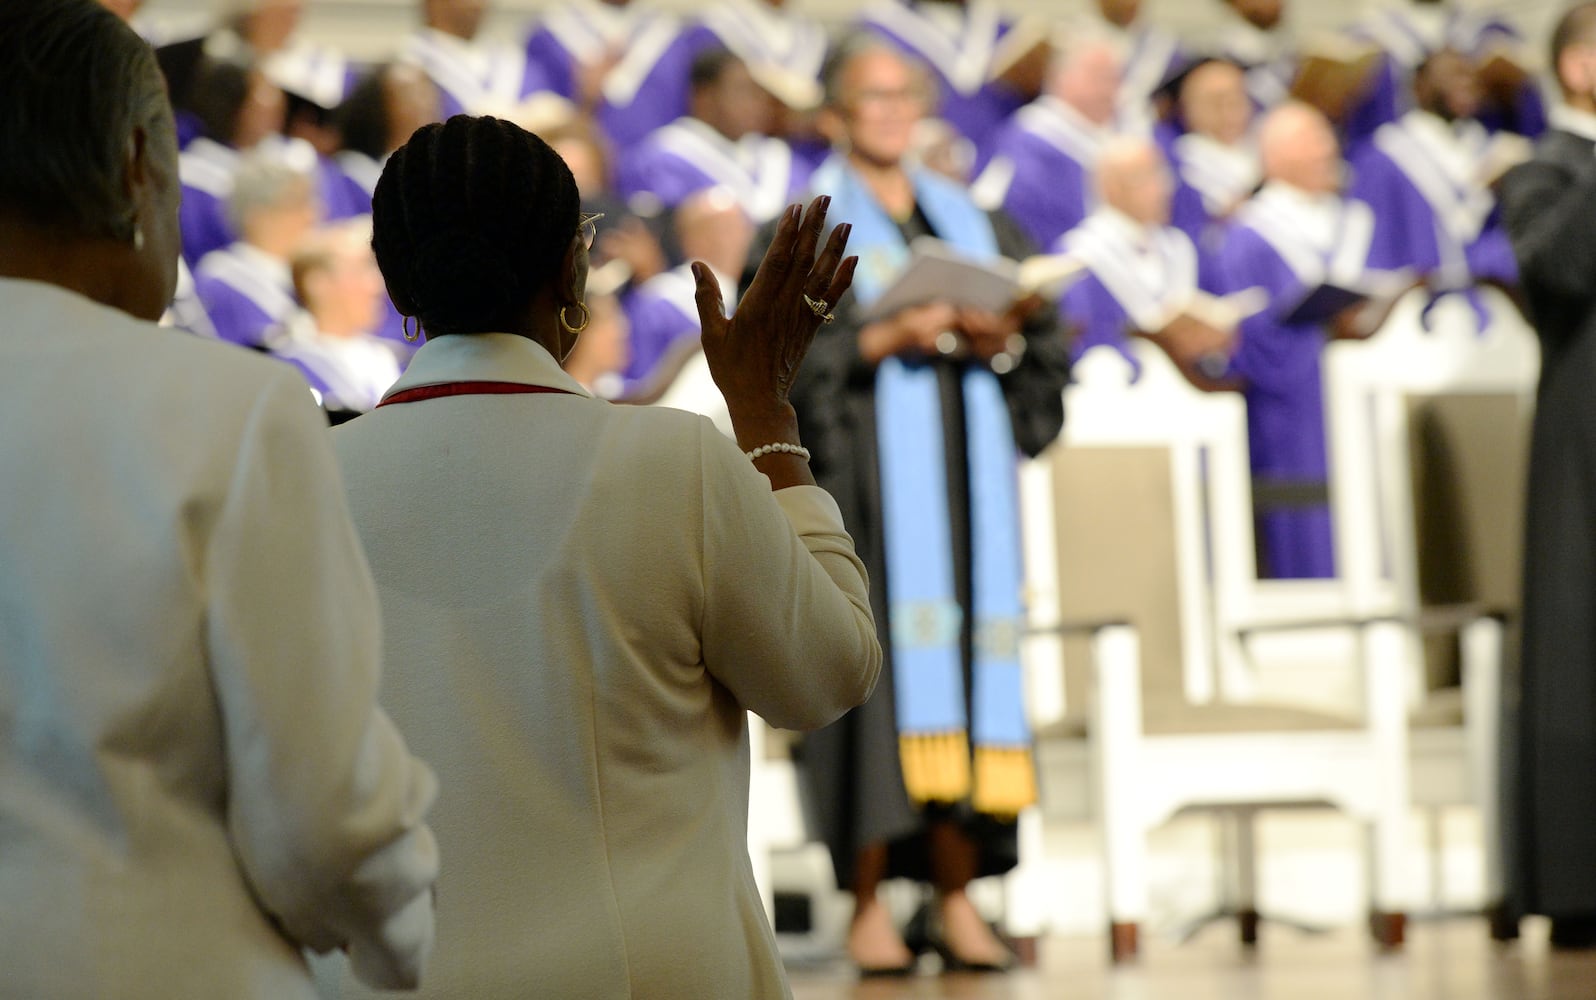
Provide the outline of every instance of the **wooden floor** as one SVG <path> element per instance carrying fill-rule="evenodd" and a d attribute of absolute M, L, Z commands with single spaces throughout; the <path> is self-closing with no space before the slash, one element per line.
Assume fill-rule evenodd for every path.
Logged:
<path fill-rule="evenodd" d="M 1226 926 L 1213 927 L 1188 944 L 1157 940 L 1145 944 L 1139 964 L 1113 970 L 1107 965 L 1102 940 L 1066 938 L 1043 941 L 1039 967 L 1002 976 L 938 976 L 935 957 L 923 959 L 920 975 L 905 981 L 860 981 L 843 965 L 791 969 L 795 1000 L 954 998 L 965 1000 L 1487 1000 L 1596 1000 L 1596 953 L 1553 953 L 1545 945 L 1545 922 L 1525 921 L 1525 938 L 1510 947 L 1491 944 L 1481 919 L 1410 924 L 1406 950 L 1394 955 L 1379 955 L 1350 929 L 1316 936 L 1265 926 L 1262 942 L 1252 956 L 1240 949 Z"/>

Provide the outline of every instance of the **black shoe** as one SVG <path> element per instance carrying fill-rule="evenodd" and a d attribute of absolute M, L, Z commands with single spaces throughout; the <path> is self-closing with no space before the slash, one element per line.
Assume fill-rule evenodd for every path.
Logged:
<path fill-rule="evenodd" d="M 917 959 L 911 958 L 909 962 L 900 966 L 872 967 L 858 966 L 858 972 L 861 979 L 898 979 L 910 977 L 917 969 Z"/>
<path fill-rule="evenodd" d="M 1004 959 L 996 963 L 981 961 L 967 961 L 955 954 L 945 941 L 938 939 L 932 942 L 933 948 L 941 959 L 943 973 L 1008 973 L 1018 965 L 1017 957 L 1006 950 Z"/>
<path fill-rule="evenodd" d="M 1551 923 L 1550 943 L 1552 948 L 1559 950 L 1590 950 L 1596 947 L 1596 917 L 1578 917 L 1576 918 L 1554 918 Z"/>

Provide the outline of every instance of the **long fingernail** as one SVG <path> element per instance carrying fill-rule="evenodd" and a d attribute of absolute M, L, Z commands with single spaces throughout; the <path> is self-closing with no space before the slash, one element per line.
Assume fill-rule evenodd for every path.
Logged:
<path fill-rule="evenodd" d="M 797 221 L 802 217 L 803 207 L 799 204 L 792 204 L 789 208 L 786 214 L 786 218 L 791 221 Z"/>
<path fill-rule="evenodd" d="M 852 225 L 849 223 L 845 223 L 840 226 L 842 243 L 846 244 L 851 235 Z"/>
<path fill-rule="evenodd" d="M 829 210 L 829 208 L 832 200 L 830 195 L 823 195 L 820 200 L 820 208 L 822 212 Z"/>

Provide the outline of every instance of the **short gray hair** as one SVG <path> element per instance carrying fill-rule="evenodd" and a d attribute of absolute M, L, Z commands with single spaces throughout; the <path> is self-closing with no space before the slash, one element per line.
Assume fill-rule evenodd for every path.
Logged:
<path fill-rule="evenodd" d="M 269 143 L 243 156 L 234 174 L 233 189 L 227 201 L 227 220 L 235 233 L 242 233 L 245 220 L 257 212 L 285 207 L 302 195 L 314 197 L 316 161 L 315 152 L 307 145 Z"/>
<path fill-rule="evenodd" d="M 79 237 L 102 237 L 130 243 L 135 227 L 135 208 L 126 185 L 125 169 L 129 141 L 137 127 L 175 147 L 175 128 L 154 52 L 133 30 L 95 0 L 32 0 L 0 5 L 0 131 L 7 148 L 0 158 L 0 208 L 38 225 L 56 228 Z"/>
<path fill-rule="evenodd" d="M 891 55 L 907 66 L 926 90 L 927 99 L 935 101 L 936 85 L 928 67 L 920 60 L 878 33 L 864 29 L 857 29 L 839 39 L 828 53 L 820 72 L 824 106 L 837 108 L 843 100 L 842 81 L 853 62 L 864 55 L 879 52 Z"/>

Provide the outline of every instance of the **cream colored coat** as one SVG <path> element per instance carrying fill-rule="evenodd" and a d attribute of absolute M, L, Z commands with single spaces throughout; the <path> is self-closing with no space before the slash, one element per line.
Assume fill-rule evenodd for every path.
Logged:
<path fill-rule="evenodd" d="M 421 996 L 461 998 L 756 998 L 789 993 L 745 850 L 749 770 L 745 708 L 785 728 L 819 727 L 869 696 L 882 662 L 868 603 L 865 574 L 830 496 L 814 486 L 772 492 L 768 481 L 705 418 L 673 410 L 614 405 L 589 397 L 540 346 L 516 336 L 490 335 L 441 337 L 422 348 L 395 389 L 460 380 L 497 380 L 563 388 L 576 395 L 464 395 L 386 406 L 335 430 L 335 446 L 385 610 L 387 652 L 384 700 L 416 749 L 438 769 L 442 789 L 434 820 L 446 861 L 439 883 L 437 948 Z"/>
<path fill-rule="evenodd" d="M 436 846 L 422 818 L 436 785 L 374 704 L 379 646 L 375 593 L 344 505 L 324 425 L 302 380 L 286 366 L 238 349 L 145 324 L 52 285 L 0 278 L 0 764 L 0 996 L 35 999 L 288 1000 L 316 995 L 301 949 L 351 944 L 357 966 L 377 981 L 399 986 L 416 979 L 431 935 L 430 885 L 437 868 Z"/>

